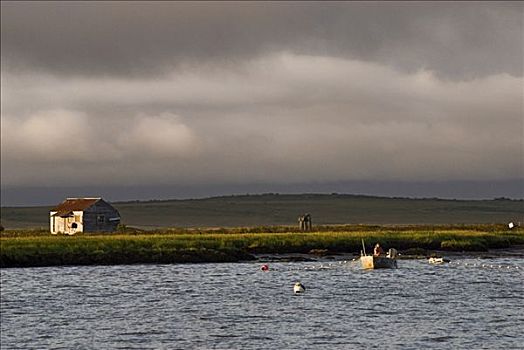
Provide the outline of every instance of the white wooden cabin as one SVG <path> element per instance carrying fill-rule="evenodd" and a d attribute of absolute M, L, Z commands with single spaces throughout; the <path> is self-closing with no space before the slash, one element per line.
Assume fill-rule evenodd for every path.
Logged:
<path fill-rule="evenodd" d="M 64 234 L 73 235 L 79 232 L 114 232 L 120 222 L 120 214 L 115 208 L 101 198 L 68 198 L 50 211 L 50 233 L 55 234 L 61 233 Z"/>

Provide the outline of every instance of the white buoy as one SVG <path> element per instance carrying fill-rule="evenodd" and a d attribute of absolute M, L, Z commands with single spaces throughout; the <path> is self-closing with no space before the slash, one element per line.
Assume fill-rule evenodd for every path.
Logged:
<path fill-rule="evenodd" d="M 299 282 L 296 282 L 293 289 L 295 294 L 303 293 L 305 290 L 306 289 L 304 285 Z"/>

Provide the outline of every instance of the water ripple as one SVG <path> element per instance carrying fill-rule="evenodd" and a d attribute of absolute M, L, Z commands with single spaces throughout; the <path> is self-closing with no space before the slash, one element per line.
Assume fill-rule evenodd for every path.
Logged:
<path fill-rule="evenodd" d="M 401 261 L 399 270 L 364 271 L 353 261 L 272 263 L 269 272 L 260 271 L 258 263 L 229 264 L 96 266 L 11 269 L 1 270 L 1 349 L 53 348 L 58 349 L 274 349 L 308 348 L 353 349 L 386 347 L 390 349 L 465 349 L 518 348 L 523 344 L 521 307 L 524 297 L 522 281 L 524 262 L 515 257 L 487 261 L 464 259 L 441 266 L 433 266 L 424 261 Z M 293 295 L 293 284 L 300 280 L 307 288 L 303 295 Z"/>

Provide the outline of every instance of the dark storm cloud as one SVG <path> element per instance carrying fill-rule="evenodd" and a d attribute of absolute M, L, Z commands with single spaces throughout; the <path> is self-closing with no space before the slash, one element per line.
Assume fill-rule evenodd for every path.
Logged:
<path fill-rule="evenodd" d="M 2 2 L 2 64 L 12 69 L 37 69 L 63 74 L 143 75 L 164 73 L 176 65 L 199 62 L 233 64 L 250 57 L 281 51 L 373 61 L 409 71 L 414 71 L 421 68 L 432 70 L 448 78 L 468 78 L 490 74 L 505 73 L 522 76 L 522 3 L 494 2 L 429 3 L 355 2 L 233 2 L 55 2 Z"/>
<path fill-rule="evenodd" d="M 266 2 L 92 2 L 2 2 L 1 147 L 2 186 L 100 186 L 175 186 L 229 188 L 267 184 L 292 188 L 293 184 L 325 183 L 438 182 L 476 181 L 482 183 L 513 181 L 524 179 L 522 48 L 522 3 L 478 2 L 399 3 L 311 2 L 274 3 Z"/>
<path fill-rule="evenodd" d="M 36 166 L 47 170 L 38 176 L 46 184 L 85 182 L 164 182 L 187 183 L 264 181 L 287 182 L 357 180 L 361 179 L 430 180 L 472 179 L 479 180 L 515 178 L 522 175 L 522 80 L 505 74 L 462 82 L 444 81 L 425 70 L 409 75 L 378 64 L 327 57 L 280 54 L 245 62 L 243 69 L 199 69 L 175 71 L 161 79 L 91 78 L 60 78 L 45 76 L 2 76 L 8 81 L 14 80 L 3 93 L 2 162 L 7 166 L 2 171 L 4 181 L 15 183 L 36 181 L 30 169 Z"/>

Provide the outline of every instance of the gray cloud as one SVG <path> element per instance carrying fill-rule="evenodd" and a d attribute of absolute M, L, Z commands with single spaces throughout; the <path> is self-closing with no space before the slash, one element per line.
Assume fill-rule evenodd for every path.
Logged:
<path fill-rule="evenodd" d="M 2 161 L 9 166 L 2 169 L 4 182 L 16 184 L 34 181 L 33 173 L 17 170 L 37 164 L 44 170 L 39 177 L 45 184 L 110 181 L 146 184 L 150 181 L 173 183 L 241 182 L 250 181 L 297 182 L 373 179 L 398 180 L 478 180 L 514 178 L 522 175 L 522 79 L 502 74 L 464 82 L 443 81 L 427 70 L 406 75 L 388 67 L 366 62 L 336 58 L 281 53 L 255 59 L 233 69 L 195 69 L 174 70 L 162 79 L 88 78 L 21 77 L 4 92 L 6 103 L 3 115 Z M 19 114 L 27 100 L 32 102 L 32 109 Z"/>
<path fill-rule="evenodd" d="M 145 75 L 162 74 L 173 67 L 197 61 L 212 64 L 235 64 L 244 59 L 270 52 L 286 50 L 301 54 L 332 56 L 377 62 L 410 71 L 422 68 L 432 70 L 448 78 L 459 79 L 502 73 L 522 76 L 522 26 L 523 4 L 518 2 L 404 3 L 381 2 L 377 3 L 331 2 L 276 3 L 268 2 L 225 3 L 145 2 L 55 2 L 2 2 L 2 64 L 14 69 L 39 69 L 59 74 Z"/>
<path fill-rule="evenodd" d="M 355 3 L 351 2 L 233 3 L 148 3 L 96 3 L 2 2 L 1 146 L 1 186 L 186 186 L 190 187 L 278 185 L 321 183 L 378 183 L 382 181 L 412 183 L 471 181 L 503 182 L 524 177 L 522 48 L 522 3 L 495 2 L 465 3 Z"/>

